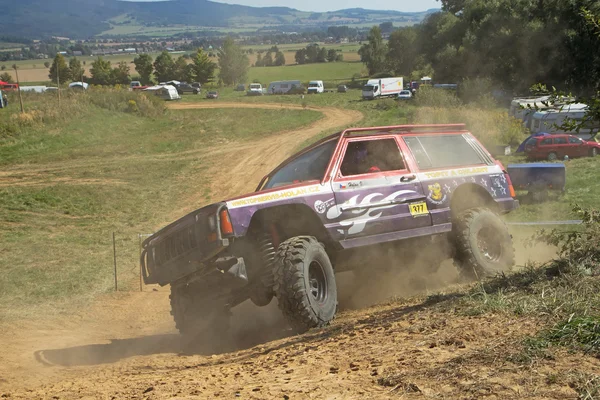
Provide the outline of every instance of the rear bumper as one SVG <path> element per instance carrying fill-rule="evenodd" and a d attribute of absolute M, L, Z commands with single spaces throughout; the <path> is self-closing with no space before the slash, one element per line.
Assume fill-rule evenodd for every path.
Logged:
<path fill-rule="evenodd" d="M 510 212 L 519 208 L 520 205 L 518 200 L 512 198 L 508 198 L 506 199 L 501 199 L 497 200 L 498 206 L 499 206 L 499 210 L 501 214 L 505 214 Z"/>

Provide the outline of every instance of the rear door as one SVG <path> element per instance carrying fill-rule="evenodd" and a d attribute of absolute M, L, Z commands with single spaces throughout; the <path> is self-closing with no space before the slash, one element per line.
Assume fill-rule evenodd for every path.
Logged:
<path fill-rule="evenodd" d="M 558 136 L 553 138 L 553 148 L 559 158 L 563 158 L 565 155 L 572 156 L 571 152 L 572 148 L 569 144 L 567 136 Z"/>
<path fill-rule="evenodd" d="M 585 145 L 583 140 L 574 136 L 570 136 L 568 137 L 570 152 L 569 157 L 579 157 L 586 156 L 587 154 L 587 149 Z"/>
<path fill-rule="evenodd" d="M 334 170 L 334 177 L 331 184 L 335 199 L 335 206 L 327 210 L 328 230 L 338 232 L 341 240 L 389 233 L 396 235 L 401 231 L 432 226 L 431 218 L 425 201 L 426 197 L 415 172 L 410 170 L 405 162 L 396 137 L 387 135 L 382 137 L 364 137 L 343 139 L 341 160 Z"/>

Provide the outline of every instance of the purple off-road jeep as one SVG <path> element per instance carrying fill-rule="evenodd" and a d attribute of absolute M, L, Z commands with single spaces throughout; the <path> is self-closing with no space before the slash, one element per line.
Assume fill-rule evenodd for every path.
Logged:
<path fill-rule="evenodd" d="M 231 308 L 250 298 L 257 306 L 265 306 L 276 296 L 280 308 L 294 330 L 300 332 L 325 325 L 334 317 L 337 306 L 337 291 L 334 273 L 351 269 L 373 274 L 376 267 L 365 255 L 378 246 L 393 246 L 407 263 L 418 256 L 426 267 L 436 267 L 445 259 L 452 257 L 462 275 L 471 278 L 487 276 L 510 268 L 515 260 L 512 239 L 499 215 L 519 207 L 510 180 L 504 169 L 462 124 L 402 126 L 349 129 L 327 137 L 286 160 L 262 180 L 253 193 L 198 209 L 162 229 L 144 242 L 141 260 L 145 283 L 150 284 L 171 285 L 171 307 L 176 324 L 181 333 L 195 332 L 208 322 L 212 330 L 222 328 L 216 321 L 226 321 Z M 437 246 L 433 251 L 425 245 Z"/>

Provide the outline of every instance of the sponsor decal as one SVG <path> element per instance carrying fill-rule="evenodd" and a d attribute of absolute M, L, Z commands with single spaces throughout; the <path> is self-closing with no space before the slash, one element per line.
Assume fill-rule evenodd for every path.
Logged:
<path fill-rule="evenodd" d="M 334 205 L 335 205 L 335 199 L 333 198 L 323 202 L 325 201 L 318 200 L 314 203 L 314 207 L 316 211 L 320 214 L 324 214 L 328 209 Z"/>
<path fill-rule="evenodd" d="M 367 223 L 380 218 L 384 210 L 398 206 L 398 204 L 388 204 L 401 196 L 417 194 L 415 191 L 407 190 L 401 190 L 386 196 L 380 193 L 372 193 L 365 196 L 360 200 L 361 195 L 357 195 L 346 201 L 344 204 L 329 208 L 326 215 L 327 219 L 334 220 L 342 216 L 342 209 L 349 207 L 357 207 L 349 212 L 350 217 L 340 221 L 340 225 L 344 228 L 337 230 L 342 234 L 352 235 L 362 232 L 365 228 Z"/>
<path fill-rule="evenodd" d="M 443 192 L 442 187 L 439 183 L 435 183 L 431 185 L 428 185 L 429 192 L 427 198 L 431 203 L 437 205 L 441 205 L 445 203 L 447 199 L 447 195 Z"/>
<path fill-rule="evenodd" d="M 263 195 L 235 200 L 230 203 L 230 207 L 237 207 L 241 206 L 257 204 L 265 202 L 291 198 L 299 196 L 306 195 L 314 194 L 319 192 L 319 186 L 311 186 L 313 187 L 308 187 L 288 190 L 279 192 L 271 193 Z"/>
<path fill-rule="evenodd" d="M 476 174 L 488 173 L 490 171 L 490 167 L 487 166 L 483 167 L 477 167 L 460 169 L 440 171 L 428 172 L 421 173 L 427 179 L 431 179 L 453 177 L 457 177 L 469 175 Z"/>

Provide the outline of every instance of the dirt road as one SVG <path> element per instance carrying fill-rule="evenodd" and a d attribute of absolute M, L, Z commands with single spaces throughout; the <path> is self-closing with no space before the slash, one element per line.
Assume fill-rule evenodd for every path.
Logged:
<path fill-rule="evenodd" d="M 213 398 L 278 399 L 479 398 L 499 399 L 514 398 L 577 398 L 574 390 L 561 380 L 548 377 L 568 375 L 577 370 L 600 370 L 600 362 L 595 358 L 566 354 L 558 359 L 542 360 L 530 368 L 508 362 L 505 356 L 518 347 L 523 337 L 536 331 L 537 320 L 500 315 L 456 316 L 447 305 L 456 295 L 426 297 L 358 310 L 345 309 L 329 328 L 294 337 L 282 321 L 274 300 L 268 307 L 260 309 L 245 303 L 235 310 L 233 332 L 211 343 L 186 343 L 176 332 L 169 314 L 168 293 L 162 288 L 146 287 L 145 292 L 106 294 L 86 311 L 52 320 L 23 321 L 10 325 L 0 324 L 0 398 L 27 399 L 198 399 Z M 362 118 L 358 112 L 325 108 L 322 119 L 311 126 L 248 143 L 236 143 L 211 151 L 215 161 L 226 157 L 232 165 L 226 176 L 215 167 L 215 183 L 228 182 L 227 186 L 215 184 L 211 189 L 214 197 L 228 197 L 252 189 L 263 173 L 284 159 L 291 149 L 323 130 L 355 123 Z M 374 283 L 364 294 L 411 294 L 438 290 L 452 279 L 447 268 L 437 276 L 418 280 L 418 270 Z M 244 105 L 228 103 L 173 104 L 176 109 L 207 107 L 253 107 L 280 108 L 280 105 Z M 352 276 L 339 275 L 341 287 L 351 287 Z"/>

